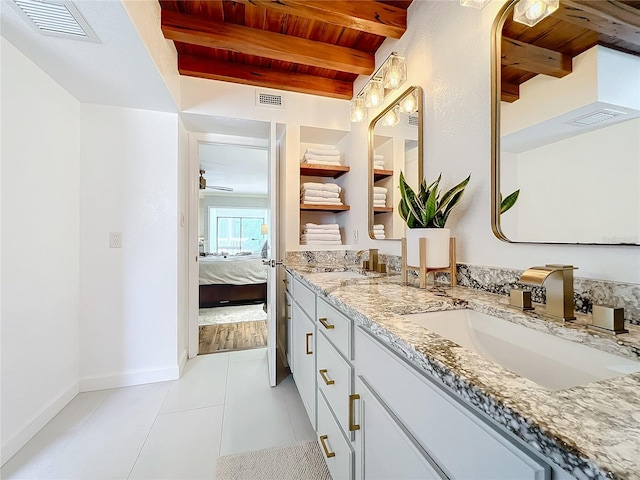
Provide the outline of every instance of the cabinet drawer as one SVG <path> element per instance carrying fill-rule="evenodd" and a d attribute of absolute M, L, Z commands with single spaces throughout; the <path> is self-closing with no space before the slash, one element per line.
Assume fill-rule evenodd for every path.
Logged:
<path fill-rule="evenodd" d="M 293 288 L 293 297 L 295 301 L 307 315 L 311 319 L 315 320 L 315 301 L 316 297 L 314 292 L 308 287 L 297 279 L 294 279 Z"/>
<path fill-rule="evenodd" d="M 441 386 L 416 371 L 358 327 L 355 333 L 356 369 L 376 391 L 384 401 L 449 478 L 485 478 L 510 480 L 514 479 L 541 480 L 550 478 L 549 466 L 526 452 L 506 437 L 504 433 L 495 428 Z"/>
<path fill-rule="evenodd" d="M 319 389 L 323 392 L 328 403 L 345 433 L 349 433 L 349 417 L 348 406 L 349 396 L 352 392 L 353 379 L 352 374 L 352 368 L 350 364 L 342 358 L 323 335 L 318 335 L 317 339 L 316 372 L 317 377 L 316 382 Z"/>
<path fill-rule="evenodd" d="M 285 270 L 285 276 L 284 280 L 285 286 L 285 290 L 290 293 L 292 293 L 293 289 L 293 276 L 290 272 Z"/>
<path fill-rule="evenodd" d="M 321 449 L 331 474 L 333 480 L 350 480 L 353 476 L 353 450 L 349 442 L 342 433 L 322 393 L 318 394 L 318 423 L 317 434 Z"/>
<path fill-rule="evenodd" d="M 322 298 L 318 297 L 317 306 L 317 310 L 318 330 L 322 332 L 345 358 L 352 360 L 352 320 L 347 317 L 330 305 Z"/>

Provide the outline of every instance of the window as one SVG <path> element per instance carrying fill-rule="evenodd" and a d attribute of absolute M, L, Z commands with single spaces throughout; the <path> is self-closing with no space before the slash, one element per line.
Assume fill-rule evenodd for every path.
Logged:
<path fill-rule="evenodd" d="M 216 246 L 216 252 L 221 253 L 225 252 L 231 254 L 242 252 L 256 252 L 260 250 L 264 241 L 261 232 L 261 225 L 265 222 L 263 217 L 239 217 L 221 216 L 217 217 Z"/>

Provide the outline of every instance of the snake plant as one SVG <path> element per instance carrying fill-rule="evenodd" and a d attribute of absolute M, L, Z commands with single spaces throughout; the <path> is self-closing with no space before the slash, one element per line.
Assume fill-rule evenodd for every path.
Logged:
<path fill-rule="evenodd" d="M 500 195 L 501 202 L 500 213 L 502 214 L 509 210 L 510 208 L 514 206 L 519 196 L 520 190 L 518 189 L 507 196 L 506 198 L 502 199 L 502 195 Z"/>
<path fill-rule="evenodd" d="M 400 183 L 401 199 L 399 205 L 399 213 L 409 228 L 444 228 L 447 220 L 452 210 L 459 202 L 470 179 L 471 175 L 441 196 L 439 189 L 442 173 L 434 182 L 429 185 L 423 179 L 417 193 L 408 185 L 402 171 L 400 177 Z"/>

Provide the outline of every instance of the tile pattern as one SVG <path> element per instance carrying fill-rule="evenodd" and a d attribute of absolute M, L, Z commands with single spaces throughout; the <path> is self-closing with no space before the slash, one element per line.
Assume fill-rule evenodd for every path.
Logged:
<path fill-rule="evenodd" d="M 182 480 L 213 479 L 219 455 L 282 446 L 316 439 L 291 375 L 276 387 L 269 387 L 266 349 L 260 349 L 200 356 L 188 361 L 181 378 L 176 381 L 79 394 L 29 442 L 1 468 L 0 477 L 6 480 L 67 479 L 145 479 Z"/>
<path fill-rule="evenodd" d="M 430 286 L 427 290 L 416 288 L 415 278 L 410 286 L 403 285 L 397 275 L 382 275 L 359 279 L 337 279 L 313 274 L 320 269 L 327 270 L 328 266 L 299 265 L 288 267 L 295 276 L 310 283 L 313 289 L 391 348 L 475 407 L 489 416 L 576 478 L 613 478 L 640 479 L 640 373 L 620 377 L 558 391 L 549 391 L 439 336 L 401 316 L 402 314 L 451 309 L 470 308 L 577 342 L 636 360 L 640 360 L 640 327 L 629 325 L 631 332 L 623 337 L 591 332 L 587 327 L 588 317 L 579 313 L 577 322 L 566 324 L 545 317 L 545 306 L 538 306 L 534 312 L 523 312 L 509 305 L 506 297 L 463 287 Z"/>
<path fill-rule="evenodd" d="M 591 313 L 593 304 L 607 305 L 624 308 L 626 321 L 640 326 L 640 285 L 583 278 L 576 276 L 574 280 L 574 291 L 575 311 L 585 313 Z M 501 295 L 508 295 L 510 290 L 514 288 L 526 289 L 532 291 L 532 301 L 539 303 L 546 303 L 546 288 L 526 286 L 518 283 L 522 270 L 490 266 L 482 266 L 457 263 L 457 279 L 459 285 Z M 298 264 L 339 265 L 351 268 L 361 265 L 361 261 L 368 258 L 368 251 L 358 255 L 353 250 L 341 250 L 339 251 L 313 251 L 287 252 L 286 264 Z M 380 254 L 380 261 L 387 263 L 387 271 L 399 272 L 401 268 L 401 256 Z M 437 272 L 434 277 L 437 283 L 449 284 L 449 273 Z M 417 272 L 409 272 L 415 276 Z"/>

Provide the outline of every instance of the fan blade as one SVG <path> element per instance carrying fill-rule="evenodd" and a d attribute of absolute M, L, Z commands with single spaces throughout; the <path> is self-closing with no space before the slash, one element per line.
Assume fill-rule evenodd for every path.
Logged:
<path fill-rule="evenodd" d="M 208 186 L 205 188 L 215 190 L 232 192 L 233 190 L 234 189 L 230 187 L 218 186 Z"/>

